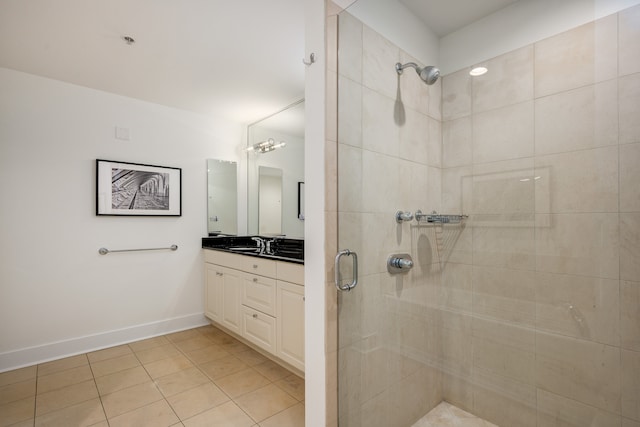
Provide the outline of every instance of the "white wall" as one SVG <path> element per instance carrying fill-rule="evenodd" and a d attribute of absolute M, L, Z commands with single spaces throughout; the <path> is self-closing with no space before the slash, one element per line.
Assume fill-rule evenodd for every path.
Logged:
<path fill-rule="evenodd" d="M 489 16 L 444 37 L 440 41 L 440 56 L 439 65 L 442 72 L 446 74 L 477 64 L 505 53 L 611 14 L 640 3 L 640 0 L 521 0 Z"/>
<path fill-rule="evenodd" d="M 326 340 L 325 324 L 327 305 L 325 299 L 325 128 L 325 82 L 327 61 L 325 57 L 325 0 L 304 0 L 305 12 L 305 55 L 307 59 L 312 52 L 316 57 L 316 64 L 306 67 L 305 80 L 305 189 L 307 196 L 305 200 L 305 338 L 305 427 L 327 427 Z"/>
<path fill-rule="evenodd" d="M 203 271 L 200 238 L 206 235 L 206 158 L 238 160 L 237 148 L 242 144 L 242 126 L 236 124 L 15 71 L 0 68 L 0 260 L 0 371 L 48 359 L 206 323 L 203 314 Z M 95 215 L 95 158 L 178 167 L 182 168 L 182 217 L 99 217 Z M 180 250 L 99 255 L 97 250 L 103 246 L 110 249 L 165 247 L 176 243 Z M 130 128 L 130 141 L 115 140 L 115 126 Z"/>

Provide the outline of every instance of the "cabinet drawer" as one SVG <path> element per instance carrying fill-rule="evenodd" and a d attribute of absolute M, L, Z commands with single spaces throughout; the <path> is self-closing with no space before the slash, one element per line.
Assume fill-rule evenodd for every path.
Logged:
<path fill-rule="evenodd" d="M 243 277 L 242 304 L 275 317 L 276 307 L 276 280 L 266 277 L 254 274 L 245 273 Z"/>
<path fill-rule="evenodd" d="M 277 279 L 301 285 L 304 285 L 304 265 L 286 262 L 277 261 Z"/>
<path fill-rule="evenodd" d="M 243 260 L 243 270 L 249 273 L 257 274 L 263 276 L 274 278 L 276 278 L 276 261 L 265 259 L 255 257 L 245 256 Z"/>
<path fill-rule="evenodd" d="M 274 354 L 276 350 L 276 323 L 275 318 L 243 305 L 242 308 L 242 335 L 251 342 Z"/>
<path fill-rule="evenodd" d="M 227 252 L 220 251 L 216 250 L 205 249 L 204 252 L 205 258 L 205 262 L 227 267 L 235 269 L 242 269 L 244 256 Z"/>

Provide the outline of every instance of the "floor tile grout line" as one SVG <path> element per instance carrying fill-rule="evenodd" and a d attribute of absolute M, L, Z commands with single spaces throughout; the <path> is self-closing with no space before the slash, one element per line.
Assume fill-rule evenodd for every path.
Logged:
<path fill-rule="evenodd" d="M 226 392 L 222 388 L 216 384 L 214 379 L 212 378 L 205 372 L 200 368 L 199 364 L 195 363 L 186 353 L 176 346 L 177 349 L 184 354 L 184 356 L 191 361 L 204 376 L 226 396 L 229 398 L 228 402 L 231 402 L 235 405 L 252 420 L 257 424 L 257 422 Z M 187 420 L 199 415 L 214 408 L 218 407 L 227 402 L 225 402 L 212 408 L 207 409 L 184 420 L 178 417 L 182 423 Z M 210 340 L 212 343 L 217 344 L 212 340 L 208 337 L 204 337 Z M 205 335 L 199 331 L 197 332 L 204 336 Z M 230 353 L 231 357 L 234 355 Z M 234 356 L 238 361 L 238 358 Z M 235 338 L 231 337 L 232 338 L 235 340 Z"/>
<path fill-rule="evenodd" d="M 196 368 L 207 380 L 201 384 L 189 387 L 179 393 L 188 391 L 205 384 L 214 385 L 227 399 L 224 403 L 231 402 L 259 427 L 259 422 L 253 419 L 249 413 L 244 410 L 237 400 L 242 397 L 257 390 L 274 385 L 278 389 L 294 400 L 293 404 L 266 418 L 270 418 L 300 403 L 304 404 L 304 398 L 301 400 L 295 395 L 277 383 L 282 381 L 291 376 L 300 376 L 284 368 L 288 373 L 272 380 L 273 376 L 267 376 L 255 367 L 273 361 L 267 358 L 259 363 L 251 364 L 240 358 L 238 354 L 252 351 L 264 357 L 261 353 L 222 330 L 212 325 L 190 330 L 189 336 L 182 339 L 175 340 L 171 335 L 187 331 L 181 331 L 176 333 L 161 335 L 164 341 L 147 348 L 139 349 L 137 353 L 132 346 L 136 341 L 95 351 L 97 352 L 122 346 L 127 348 L 127 354 L 115 354 L 109 357 L 92 362 L 89 353 L 81 353 L 86 363 L 52 372 L 46 375 L 40 375 L 41 364 L 35 364 L 35 383 L 33 411 L 33 425 L 36 425 L 38 387 L 41 379 L 47 376 L 61 373 L 69 370 L 88 366 L 91 377 L 90 380 L 95 388 L 101 406 L 104 419 L 107 425 L 111 424 L 106 413 L 103 397 L 140 384 L 130 385 L 122 389 L 102 394 L 97 384 L 98 380 L 93 364 L 115 359 L 129 355 L 133 355 L 138 364 L 137 366 L 114 371 L 100 377 L 121 373 L 141 366 L 162 398 L 118 415 L 123 415 L 156 403 L 163 400 L 170 407 L 180 424 L 191 418 L 221 405 L 216 405 L 182 420 L 169 401 L 170 396 L 165 396 L 157 382 L 160 378 L 186 370 L 182 369 L 153 379 L 150 372 L 140 358 L 138 352 L 169 344 L 190 363 L 189 369 Z M 249 370 L 266 379 L 268 383 L 254 390 L 248 391 L 238 396 L 232 397 L 216 383 L 215 379 L 205 372 L 201 366 L 206 363 L 215 362 L 221 358 L 201 363 L 197 362 L 187 353 L 207 348 L 209 343 L 226 351 L 229 356 L 246 366 L 245 370 Z M 181 342 L 199 338 L 207 339 L 205 345 L 187 350 L 180 346 Z M 51 393 L 76 384 L 71 384 L 66 386 L 53 389 Z M 65 409 L 78 404 L 74 403 L 55 410 L 57 411 Z M 220 380 L 236 373 L 235 372 L 216 379 Z M 163 360 L 176 356 L 168 356 L 157 360 Z M 78 403 L 84 403 L 93 399 L 89 399 Z M 231 346 L 231 352 L 227 345 Z M 242 349 L 237 347 L 242 345 Z M 146 364 L 155 362 L 155 360 Z M 79 384 L 85 381 L 80 381 Z"/>
<path fill-rule="evenodd" d="M 102 396 L 98 388 L 96 379 L 92 364 L 91 364 L 87 353 L 86 355 L 87 361 L 89 365 L 89 367 L 97 394 L 98 394 L 98 398 L 101 406 L 105 421 L 106 421 L 108 426 L 110 426 L 110 423 L 108 419 L 102 398 Z"/>

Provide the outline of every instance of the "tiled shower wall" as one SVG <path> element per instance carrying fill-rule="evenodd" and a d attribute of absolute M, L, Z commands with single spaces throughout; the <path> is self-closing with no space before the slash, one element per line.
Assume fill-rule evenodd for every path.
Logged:
<path fill-rule="evenodd" d="M 339 42 L 337 75 L 338 111 L 337 131 L 338 187 L 337 207 L 339 247 L 357 251 L 359 263 L 359 284 L 352 292 L 339 293 L 338 362 L 340 366 L 338 405 L 340 425 L 381 427 L 410 425 L 441 401 L 441 376 L 438 366 L 440 346 L 439 327 L 439 310 L 427 302 L 433 299 L 440 275 L 431 253 L 431 245 L 427 228 L 417 228 L 408 223 L 396 224 L 395 213 L 399 210 L 411 211 L 439 209 L 441 184 L 441 85 L 425 86 L 411 68 L 399 77 L 394 68 L 396 62 L 417 61 L 344 11 L 338 19 Z M 392 253 L 412 253 L 417 265 L 408 275 L 391 276 L 386 271 L 386 259 Z M 347 256 L 341 268 L 346 282 L 350 277 L 351 261 Z"/>
<path fill-rule="evenodd" d="M 470 214 L 466 228 L 444 252 L 447 258 L 442 275 L 441 309 L 448 320 L 442 322 L 443 398 L 501 426 L 640 426 L 640 7 L 635 7 L 486 61 L 487 75 L 471 78 L 467 69 L 445 76 L 442 85 L 442 211 Z"/>

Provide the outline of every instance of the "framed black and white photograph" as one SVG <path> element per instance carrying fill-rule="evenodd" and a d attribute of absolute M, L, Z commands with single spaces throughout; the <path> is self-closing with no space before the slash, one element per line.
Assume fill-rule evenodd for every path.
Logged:
<path fill-rule="evenodd" d="M 181 216 L 181 169 L 179 168 L 96 159 L 96 215 L 151 216 Z"/>

